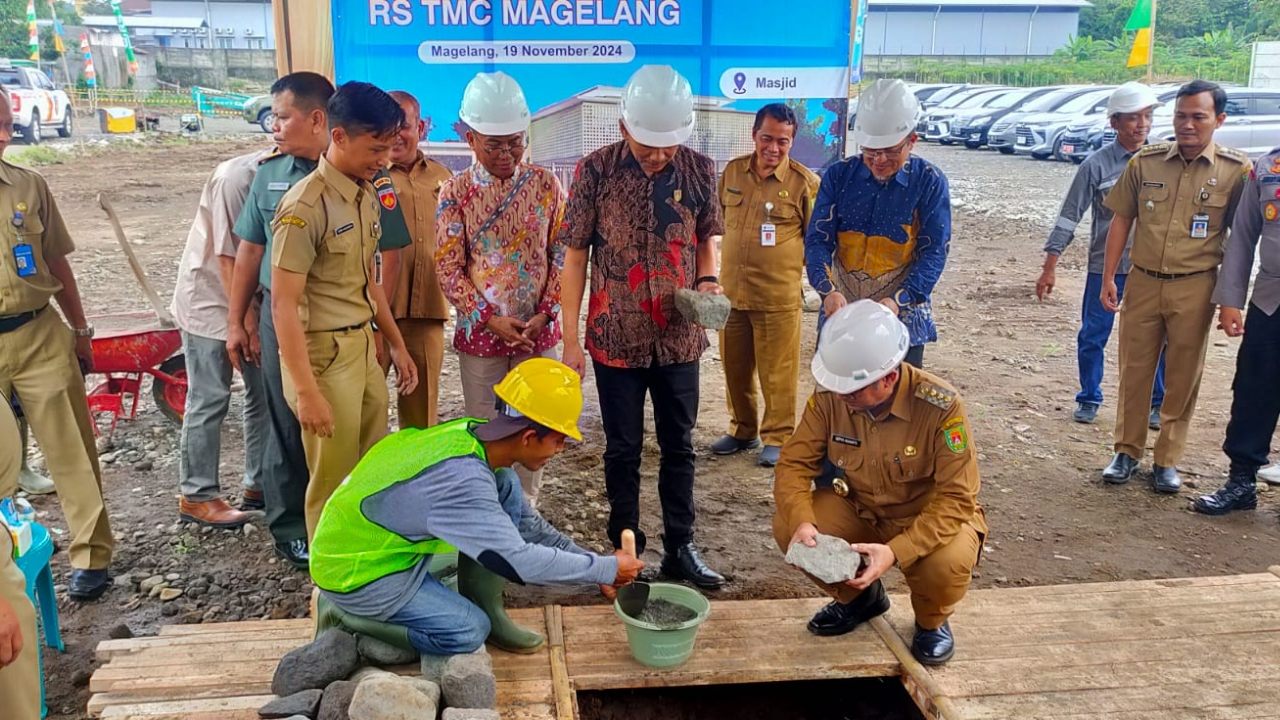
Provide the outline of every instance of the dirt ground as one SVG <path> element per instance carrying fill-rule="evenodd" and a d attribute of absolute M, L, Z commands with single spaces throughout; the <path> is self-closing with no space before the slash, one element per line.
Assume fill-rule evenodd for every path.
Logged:
<path fill-rule="evenodd" d="M 926 351 L 925 365 L 957 385 L 967 402 L 984 481 L 982 496 L 992 531 L 974 585 L 986 587 L 1261 572 L 1280 558 L 1279 489 L 1263 495 L 1259 511 L 1215 520 L 1190 513 L 1187 502 L 1195 492 L 1217 487 L 1227 469 L 1220 448 L 1227 419 L 1236 344 L 1216 335 L 1209 349 L 1200 403 L 1184 466 L 1188 487 L 1179 496 L 1159 497 L 1148 489 L 1149 473 L 1122 488 L 1101 485 L 1098 473 L 1110 458 L 1116 374 L 1106 377 L 1107 401 L 1095 426 L 1078 425 L 1069 420 L 1077 385 L 1074 349 L 1086 258 L 1084 238 L 1069 250 L 1060 266 L 1057 293 L 1043 305 L 1033 298 L 1043 243 L 1074 166 L 926 145 L 919 152 L 940 165 L 951 179 L 956 212 L 950 260 L 934 298 L 941 340 Z M 305 616 L 310 588 L 307 578 L 276 563 L 265 528 L 251 525 L 244 533 L 199 531 L 176 524 L 178 429 L 161 415 L 146 392 L 136 420 L 121 423 L 110 442 L 103 441 L 106 494 L 118 546 L 115 589 L 90 605 L 60 604 L 68 653 L 47 655 L 51 716 L 83 717 L 95 644 L 111 635 L 149 634 L 161 623 Z M 167 300 L 201 186 L 218 160 L 263 146 L 263 135 L 248 134 L 197 141 L 185 140 L 93 147 L 61 164 L 42 168 L 80 248 L 72 257 L 90 315 L 145 310 L 145 304 L 95 199 L 101 191 L 111 198 L 158 292 Z M 771 598 L 814 594 L 813 588 L 784 563 L 770 536 L 771 474 L 747 455 L 716 459 L 705 447 L 727 429 L 723 376 L 715 347 L 703 358 L 698 448 L 698 539 L 709 563 L 733 578 L 718 598 Z M 606 513 L 601 462 L 603 439 L 592 377 L 588 377 L 585 441 L 549 465 L 540 506 L 548 518 L 586 545 L 602 549 Z M 224 437 L 222 477 L 227 494 L 238 497 L 243 454 L 238 399 Z M 588 587 L 513 591 L 516 603 L 589 603 L 601 601 Z M 442 382 L 441 416 L 457 416 L 463 407 L 455 360 L 450 355 Z M 140 581 L 158 575 L 185 594 L 167 603 L 138 591 Z M 656 485 L 650 480 L 644 490 L 644 525 L 660 548 Z M 43 519 L 65 543 L 65 526 L 55 497 L 33 499 Z M 656 474 L 657 448 L 651 435 L 646 444 L 645 475 Z M 806 315 L 805 356 L 813 349 L 815 315 Z M 55 557 L 56 579 L 66 581 L 65 554 Z M 888 581 L 892 590 L 906 589 L 895 570 Z M 813 386 L 805 371 L 804 392 Z"/>

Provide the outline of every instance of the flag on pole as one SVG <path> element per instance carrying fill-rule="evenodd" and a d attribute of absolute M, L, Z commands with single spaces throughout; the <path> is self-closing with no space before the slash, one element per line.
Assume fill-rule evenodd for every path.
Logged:
<path fill-rule="evenodd" d="M 87 34 L 82 33 L 80 37 L 80 46 L 84 62 L 83 73 L 87 88 L 96 88 L 96 74 Z"/>
<path fill-rule="evenodd" d="M 35 0 L 28 0 L 27 13 L 27 19 L 29 35 L 29 59 L 35 61 L 39 61 L 39 40 L 35 7 Z"/>
<path fill-rule="evenodd" d="M 49 0 L 49 4 L 53 25 L 53 37 L 55 50 L 61 55 L 67 51 L 64 43 L 65 29 L 61 22 L 57 16 L 56 9 L 55 0 Z"/>
<path fill-rule="evenodd" d="M 1134 43 L 1126 65 L 1130 68 L 1148 65 L 1152 49 L 1154 25 L 1154 6 L 1152 0 L 1138 0 L 1125 26 L 1125 31 L 1136 31 Z"/>
<path fill-rule="evenodd" d="M 121 34 L 128 64 L 128 70 L 130 75 L 136 75 L 138 70 L 138 65 L 132 45 L 129 33 L 125 24 L 119 0 L 110 0 L 113 13 L 117 23 L 118 29 Z"/>

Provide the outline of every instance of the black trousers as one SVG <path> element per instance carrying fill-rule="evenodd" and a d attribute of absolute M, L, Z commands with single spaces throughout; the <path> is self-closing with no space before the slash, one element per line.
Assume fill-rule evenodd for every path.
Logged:
<path fill-rule="evenodd" d="M 645 428 L 644 400 L 647 393 L 652 401 L 657 439 L 661 453 L 658 484 L 665 533 L 663 546 L 669 552 L 692 540 L 695 515 L 693 491 L 696 464 L 691 432 L 697 420 L 699 393 L 699 364 L 691 363 L 630 369 L 616 368 L 594 363 L 602 420 L 606 437 L 606 448 L 603 456 L 607 494 L 611 509 L 607 533 L 615 547 L 620 547 L 622 530 L 633 529 L 641 539 L 639 503 L 641 460 Z"/>
<path fill-rule="evenodd" d="M 310 477 L 301 438 L 301 426 L 284 396 L 279 346 L 271 310 L 271 293 L 265 291 L 259 325 L 261 348 L 261 367 L 267 391 L 268 410 L 277 454 L 263 462 L 263 486 L 266 522 L 276 542 L 282 544 L 307 537 L 305 517 L 305 498 Z"/>
<path fill-rule="evenodd" d="M 1280 310 L 1268 317 L 1257 305 L 1249 304 L 1243 339 L 1238 353 L 1236 373 L 1233 382 L 1233 401 L 1223 449 L 1230 460 L 1233 471 L 1253 472 L 1267 464 L 1271 441 L 1280 415 Z"/>

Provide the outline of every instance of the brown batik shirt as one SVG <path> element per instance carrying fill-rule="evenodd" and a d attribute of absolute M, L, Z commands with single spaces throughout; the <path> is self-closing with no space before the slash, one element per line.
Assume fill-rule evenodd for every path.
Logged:
<path fill-rule="evenodd" d="M 591 286 L 587 322 L 586 349 L 597 363 L 616 368 L 639 368 L 695 362 L 708 345 L 705 330 L 685 319 L 676 308 L 673 295 L 678 288 L 693 288 L 697 280 L 696 257 L 698 244 L 724 233 L 723 213 L 716 193 L 718 177 L 713 160 L 687 147 L 680 147 L 668 167 L 651 178 L 646 175 L 623 140 L 590 154 L 579 163 L 569 196 L 562 239 L 569 248 L 591 249 Z"/>

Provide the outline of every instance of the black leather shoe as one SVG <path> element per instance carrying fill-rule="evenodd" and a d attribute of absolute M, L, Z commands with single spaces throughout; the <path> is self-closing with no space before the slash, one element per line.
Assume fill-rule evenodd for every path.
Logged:
<path fill-rule="evenodd" d="M 661 566 L 661 573 L 667 577 L 687 581 L 702 589 L 720 589 L 726 582 L 725 577 L 715 571 L 705 564 L 694 544 L 690 542 L 678 547 L 674 552 L 668 551 L 664 556 Z"/>
<path fill-rule="evenodd" d="M 1212 494 L 1198 497 L 1192 502 L 1192 509 L 1196 512 L 1208 515 L 1217 516 L 1240 510 L 1254 510 L 1257 506 L 1256 479 L 1254 473 L 1238 473 L 1233 472 L 1224 486 Z"/>
<path fill-rule="evenodd" d="M 1148 426 L 1151 431 L 1160 431 L 1162 426 L 1160 413 L 1162 409 L 1158 406 L 1151 409 L 1148 420 Z"/>
<path fill-rule="evenodd" d="M 95 600 L 102 596 L 113 583 L 108 570 L 104 569 L 72 569 L 68 584 L 68 594 L 71 599 L 82 602 Z"/>
<path fill-rule="evenodd" d="M 1170 494 L 1179 492 L 1182 485 L 1182 481 L 1175 467 L 1166 467 L 1158 465 L 1153 465 L 1153 489 L 1157 492 Z"/>
<path fill-rule="evenodd" d="M 1138 460 L 1124 453 L 1116 453 L 1112 461 L 1102 472 L 1102 477 L 1105 482 L 1112 484 L 1123 484 L 1128 482 L 1138 467 Z"/>
<path fill-rule="evenodd" d="M 953 636 L 949 626 L 949 622 L 945 622 L 935 630 L 925 630 L 917 625 L 911 649 L 913 655 L 921 664 L 934 666 L 944 664 L 952 658 L 955 652 L 955 645 Z"/>
<path fill-rule="evenodd" d="M 757 437 L 749 439 L 739 439 L 731 435 L 726 434 L 715 441 L 709 447 L 715 455 L 731 455 L 741 451 L 755 449 L 761 447 L 761 440 Z"/>
<path fill-rule="evenodd" d="M 309 548 L 305 539 L 301 538 L 284 543 L 275 543 L 275 553 L 296 569 L 305 571 L 309 569 Z"/>
<path fill-rule="evenodd" d="M 811 633 L 821 636 L 835 636 L 845 634 L 852 631 L 859 625 L 888 611 L 890 602 L 881 582 L 877 580 L 849 603 L 831 602 L 819 610 L 808 623 L 807 628 Z"/>

